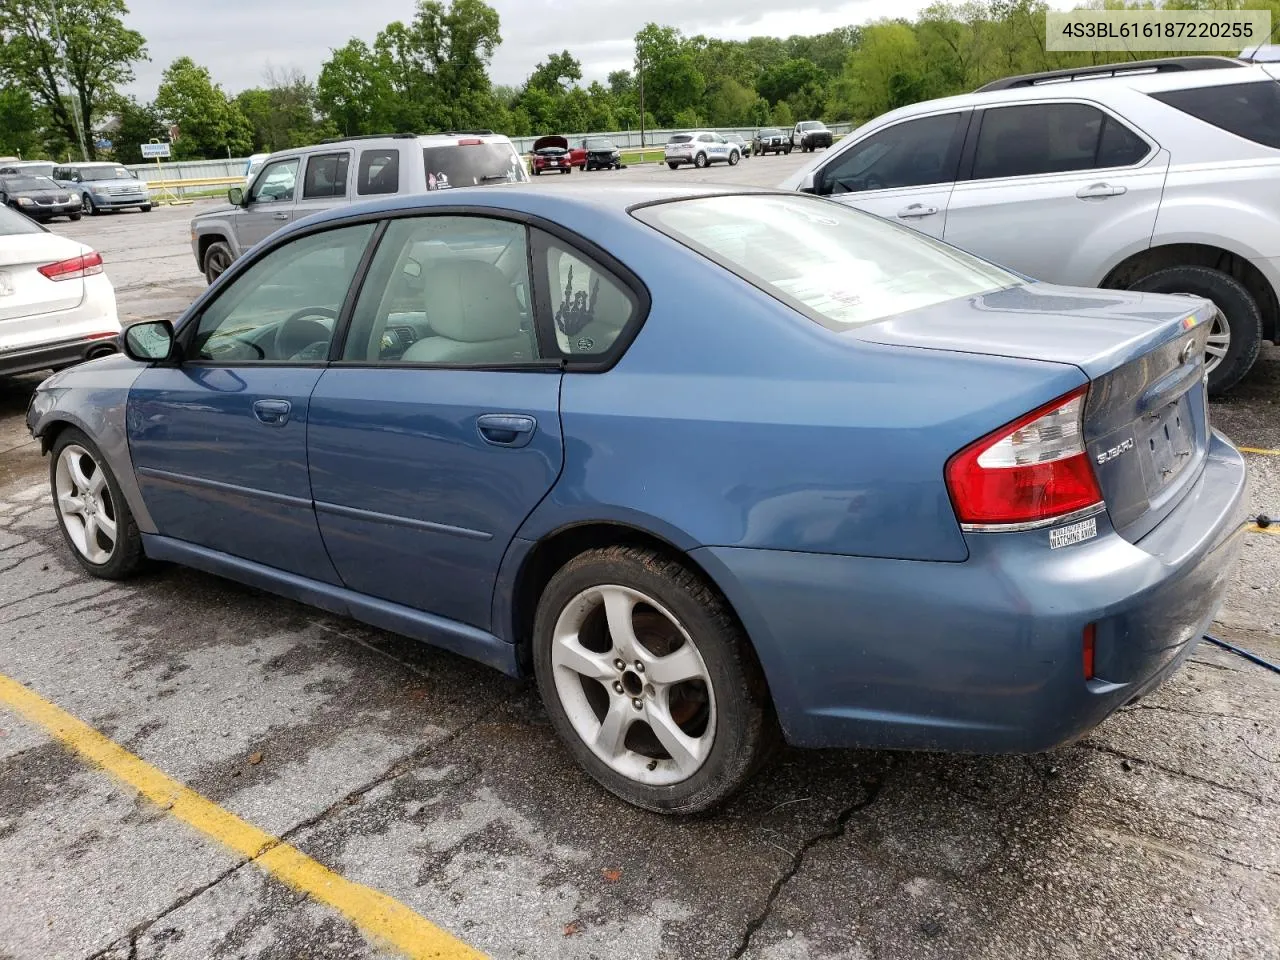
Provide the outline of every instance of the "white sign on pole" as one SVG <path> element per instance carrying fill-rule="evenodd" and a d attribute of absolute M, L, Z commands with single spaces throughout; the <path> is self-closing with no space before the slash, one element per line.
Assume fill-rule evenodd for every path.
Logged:
<path fill-rule="evenodd" d="M 169 158 L 171 155 L 170 143 L 144 143 L 140 145 L 142 155 L 144 159 L 152 159 Z"/>

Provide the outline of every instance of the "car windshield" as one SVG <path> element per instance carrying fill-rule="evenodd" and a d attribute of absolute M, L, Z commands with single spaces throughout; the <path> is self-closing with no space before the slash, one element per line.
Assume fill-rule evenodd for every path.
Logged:
<path fill-rule="evenodd" d="M 728 134 L 725 134 L 724 137 L 726 140 L 737 143 L 742 143 L 743 139 L 740 135 L 732 133 Z"/>
<path fill-rule="evenodd" d="M 590 138 L 584 141 L 584 148 L 591 150 L 611 150 L 616 149 L 611 140 L 600 138 Z"/>
<path fill-rule="evenodd" d="M 123 166 L 103 165 L 77 168 L 84 181 L 92 181 L 122 179 L 132 179 L 130 172 Z"/>
<path fill-rule="evenodd" d="M 47 232 L 41 227 L 21 214 L 6 206 L 0 206 L 0 236 Z"/>
<path fill-rule="evenodd" d="M 767 128 L 759 131 L 759 137 L 767 137 L 782 136 L 781 130 L 776 128 Z"/>
<path fill-rule="evenodd" d="M 22 191 L 53 190 L 58 189 L 56 184 L 52 180 L 45 177 L 31 176 L 9 176 L 2 178 L 5 189 L 12 191 Z"/>
<path fill-rule="evenodd" d="M 806 121 L 799 124 L 800 130 L 806 130 L 823 129 L 824 125 L 818 121 Z"/>
<path fill-rule="evenodd" d="M 640 208 L 634 216 L 725 267 L 827 328 L 839 331 L 871 323 L 900 313 L 1021 283 L 1016 275 L 912 230 L 832 202 L 807 196 L 724 195 L 663 203 Z"/>
<path fill-rule="evenodd" d="M 511 143 L 481 143 L 477 144 L 452 145 L 423 148 L 428 190 L 435 190 L 503 182 L 523 182 L 527 180 L 524 165 Z"/>

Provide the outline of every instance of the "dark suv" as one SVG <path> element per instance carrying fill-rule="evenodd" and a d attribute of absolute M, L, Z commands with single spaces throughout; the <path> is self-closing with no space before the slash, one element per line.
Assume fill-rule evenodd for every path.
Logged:
<path fill-rule="evenodd" d="M 788 135 L 778 128 L 761 128 L 756 133 L 752 142 L 752 152 L 757 155 L 768 153 L 781 153 L 790 154 L 792 147 Z"/>

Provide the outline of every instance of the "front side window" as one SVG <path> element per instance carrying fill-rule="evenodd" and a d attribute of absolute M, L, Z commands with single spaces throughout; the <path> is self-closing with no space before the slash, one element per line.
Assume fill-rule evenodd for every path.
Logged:
<path fill-rule="evenodd" d="M 950 182 L 955 179 L 959 155 L 959 132 L 965 113 L 949 113 L 906 121 L 872 134 L 840 154 L 823 170 L 819 187 L 822 194 L 835 194 L 910 187 Z"/>
<path fill-rule="evenodd" d="M 527 181 L 524 164 L 510 142 L 477 142 L 425 148 L 423 152 L 428 190 L 448 189 L 452 187 L 486 185 L 494 183 Z"/>
<path fill-rule="evenodd" d="M 527 364 L 539 358 L 531 305 L 526 228 L 522 224 L 482 217 L 436 216 L 392 220 L 378 247 L 353 315 L 343 354 L 345 361 L 386 364 L 428 364 L 450 366 L 503 366 Z"/>
<path fill-rule="evenodd" d="M 597 357 L 608 352 L 637 312 L 638 306 L 634 294 L 614 276 L 573 248 L 554 238 L 546 237 L 544 241 L 546 278 L 552 310 L 555 334 L 560 352 L 571 357 Z"/>
<path fill-rule="evenodd" d="M 1051 103 L 988 109 L 983 116 L 975 154 L 973 179 L 987 179 L 1088 170 L 1111 166 L 1130 165 L 1150 152 L 1146 142 L 1097 108 L 1084 104 Z"/>
<path fill-rule="evenodd" d="M 395 194 L 399 188 L 399 151 L 395 149 L 375 149 L 362 151 L 357 170 L 357 194 L 364 196 L 373 195 Z"/>
<path fill-rule="evenodd" d="M 760 288 L 826 328 L 841 331 L 954 299 L 978 295 L 1020 283 L 1017 276 L 915 231 L 835 203 L 808 196 L 728 195 L 666 202 L 637 209 L 635 216 Z"/>
<path fill-rule="evenodd" d="M 1280 148 L 1280 82 L 1265 80 L 1256 82 L 1205 87 L 1150 94 L 1153 98 L 1196 118 L 1235 135 L 1272 148 Z"/>
<path fill-rule="evenodd" d="M 345 153 L 317 155 L 308 158 L 303 190 L 303 199 L 334 197 L 342 197 L 346 195 L 346 186 L 350 155 Z"/>
<path fill-rule="evenodd" d="M 293 201 L 299 165 L 297 158 L 275 162 L 265 167 L 254 183 L 251 195 L 251 202 Z"/>
<path fill-rule="evenodd" d="M 361 224 L 304 236 L 271 251 L 242 273 L 200 316 L 189 355 L 198 360 L 230 364 L 263 362 L 270 363 L 313 363 L 325 361 L 338 315 L 375 225 Z"/>

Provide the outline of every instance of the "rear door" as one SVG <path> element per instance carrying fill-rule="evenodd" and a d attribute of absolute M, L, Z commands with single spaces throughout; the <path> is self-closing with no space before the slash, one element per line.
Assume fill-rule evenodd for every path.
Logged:
<path fill-rule="evenodd" d="M 254 181 L 246 206 L 238 212 L 234 219 L 237 238 L 242 251 L 250 248 L 294 219 L 297 188 L 301 162 L 298 157 L 276 160 L 265 166 Z"/>
<path fill-rule="evenodd" d="M 364 223 L 305 236 L 270 251 L 225 287 L 181 333 L 188 360 L 177 366 L 159 365 L 143 370 L 129 393 L 127 416 L 130 449 L 144 499 L 161 535 L 321 581 L 339 582 L 321 541 L 312 502 L 306 446 L 311 394 L 322 374 L 337 316 L 375 226 Z"/>
<path fill-rule="evenodd" d="M 967 109 L 912 118 L 875 130 L 839 152 L 815 172 L 815 192 L 938 238 L 943 236 L 948 214 L 948 205 L 959 166 L 962 145 L 971 114 Z"/>
<path fill-rule="evenodd" d="M 951 195 L 943 237 L 946 241 L 1039 280 L 1093 287 L 1102 281 L 1101 263 L 1114 263 L 1149 246 L 1169 165 L 1168 153 L 1115 115 L 1090 102 L 1040 102 L 986 109 L 976 116 L 960 179 Z"/>
<path fill-rule="evenodd" d="M 315 154 L 306 157 L 301 194 L 295 204 L 294 218 L 300 218 L 338 206 L 349 204 L 351 192 L 349 183 L 352 178 L 351 150 L 339 150 L 331 153 Z"/>
<path fill-rule="evenodd" d="M 312 395 L 308 443 L 311 483 L 324 544 L 346 587 L 488 630 L 493 590 L 500 562 L 517 529 L 555 482 L 564 460 L 559 417 L 560 360 L 544 359 L 536 331 L 527 228 L 523 224 L 482 216 L 427 216 L 392 220 L 380 242 L 351 319 L 341 357 L 325 371 Z"/>

